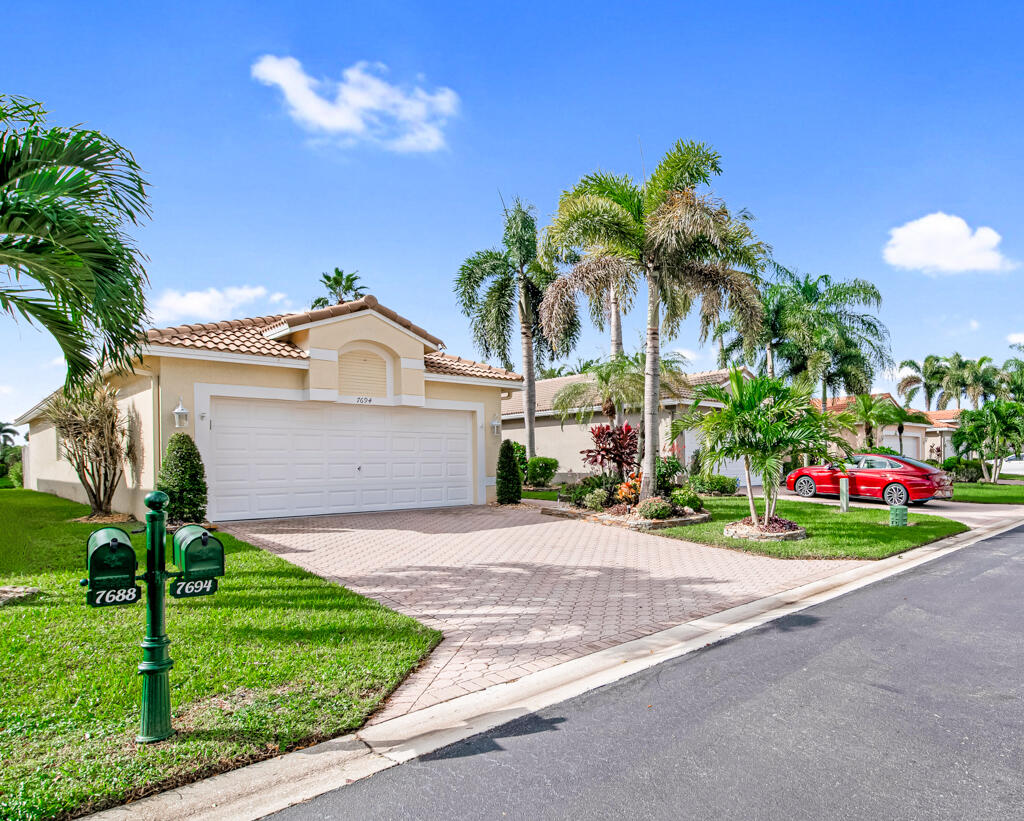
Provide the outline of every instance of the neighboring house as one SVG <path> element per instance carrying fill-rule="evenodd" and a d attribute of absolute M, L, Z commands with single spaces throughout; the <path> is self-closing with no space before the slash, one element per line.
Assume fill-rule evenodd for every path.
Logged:
<path fill-rule="evenodd" d="M 931 458 L 928 454 L 928 435 L 934 423 L 928 422 L 904 424 L 902 455 L 917 459 Z M 875 444 L 900 451 L 899 437 L 896 426 L 888 425 L 873 431 Z M 856 396 L 842 396 L 828 400 L 827 411 L 838 412 L 851 410 L 856 401 Z M 857 423 L 855 431 L 843 435 L 855 449 L 862 450 L 866 448 L 865 429 L 863 423 Z M 894 405 L 899 405 L 898 401 L 889 393 L 871 394 L 877 400 L 887 400 Z M 817 409 L 821 408 L 821 400 L 815 399 L 811 401 Z"/>
<path fill-rule="evenodd" d="M 535 439 L 537 455 L 556 458 L 560 463 L 556 480 L 570 480 L 581 474 L 589 474 L 596 470 L 583 463 L 581 451 L 592 447 L 591 426 L 610 422 L 596 406 L 592 419 L 584 424 L 578 424 L 574 413 L 563 422 L 552 408 L 553 398 L 562 387 L 577 381 L 593 378 L 586 374 L 576 374 L 537 381 Z M 665 395 L 659 415 L 659 438 L 662 454 L 673 450 L 684 465 L 688 465 L 695 449 L 699 447 L 700 441 L 695 431 L 686 431 L 674 443 L 668 441 L 670 427 L 673 420 L 687 411 L 693 402 L 693 393 L 687 390 L 682 396 L 676 397 Z M 502 430 L 505 437 L 524 444 L 523 393 L 515 393 L 502 402 Z M 729 371 L 725 369 L 687 374 L 687 379 L 692 386 L 710 383 L 728 385 Z M 737 477 L 744 485 L 744 476 L 741 461 L 730 461 L 719 468 L 718 473 Z M 639 427 L 641 414 L 639 410 L 626 414 L 627 421 L 634 427 Z M 705 407 L 719 406 L 716 403 L 702 403 Z M 744 368 L 744 372 L 748 378 L 753 375 Z"/>
<path fill-rule="evenodd" d="M 959 426 L 960 409 L 950 409 L 948 410 L 926 411 L 925 415 L 930 419 L 931 425 L 926 432 L 924 458 L 940 461 L 956 455 L 951 439 L 953 433 Z"/>
<path fill-rule="evenodd" d="M 115 496 L 115 509 L 142 516 L 144 495 L 153 489 L 169 435 L 182 430 L 194 438 L 205 463 L 209 489 L 209 520 L 224 520 L 476 504 L 493 499 L 500 426 L 500 402 L 522 388 L 521 375 L 441 352 L 442 341 L 369 297 L 304 313 L 189 325 L 149 331 L 142 358 L 129 375 L 107 377 L 117 388 L 140 454 Z M 84 493 L 70 465 L 61 458 L 55 429 L 41 417 L 45 399 L 16 421 L 30 426 L 25 486 L 84 502 Z M 180 403 L 188 413 L 187 422 L 177 428 L 174 412 Z"/>

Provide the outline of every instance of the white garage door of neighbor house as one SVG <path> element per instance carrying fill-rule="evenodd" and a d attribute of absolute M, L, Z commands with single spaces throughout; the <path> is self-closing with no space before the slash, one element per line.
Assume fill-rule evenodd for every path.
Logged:
<path fill-rule="evenodd" d="M 920 437 L 904 434 L 903 439 L 903 455 L 915 459 L 920 458 Z M 886 434 L 883 439 L 883 445 L 899 452 L 899 437 L 895 434 Z"/>
<path fill-rule="evenodd" d="M 213 398 L 209 473 L 210 487 L 210 520 L 229 520 L 473 504 L 472 423 L 470 412 L 415 408 L 223 398 Z"/>

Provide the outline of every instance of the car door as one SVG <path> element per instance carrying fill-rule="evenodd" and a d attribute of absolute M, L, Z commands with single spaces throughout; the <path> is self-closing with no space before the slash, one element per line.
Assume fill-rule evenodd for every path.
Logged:
<path fill-rule="evenodd" d="M 889 482 L 890 464 L 888 459 L 880 456 L 866 455 L 860 459 L 859 465 L 851 474 L 851 495 L 872 498 L 881 498 L 883 488 Z"/>
<path fill-rule="evenodd" d="M 825 494 L 837 494 L 839 491 L 838 477 L 843 473 L 834 464 L 819 465 L 812 469 L 818 493 Z"/>

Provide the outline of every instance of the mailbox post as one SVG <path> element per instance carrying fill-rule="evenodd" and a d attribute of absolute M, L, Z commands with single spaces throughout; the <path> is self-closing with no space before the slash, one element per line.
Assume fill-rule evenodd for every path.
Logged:
<path fill-rule="evenodd" d="M 140 727 L 136 742 L 149 743 L 161 741 L 172 735 L 169 672 L 173 666 L 168 649 L 170 641 L 166 634 L 165 603 L 165 583 L 171 579 L 171 595 L 177 598 L 211 595 L 217 591 L 217 577 L 225 575 L 224 552 L 222 543 L 197 524 L 185 526 L 176 531 L 174 542 L 174 561 L 181 570 L 168 572 L 166 568 L 166 506 L 169 500 L 165 492 L 155 491 L 145 496 L 147 557 L 145 574 L 137 576 L 137 559 L 128 534 L 119 528 L 109 527 L 98 529 L 88 539 L 86 553 L 86 565 L 89 576 L 80 583 L 89 587 L 87 602 L 92 607 L 133 604 L 141 601 L 140 581 L 146 582 L 146 633 L 142 642 L 143 658 L 137 669 L 143 678 Z"/>
<path fill-rule="evenodd" d="M 164 509 L 170 498 L 161 491 L 154 491 L 146 496 L 145 503 L 150 510 L 146 515 L 147 568 L 145 578 L 147 585 L 147 622 L 146 635 L 142 642 L 143 659 L 138 668 L 143 678 L 140 730 L 136 740 L 140 743 L 150 743 L 163 740 L 171 735 L 169 670 L 174 666 L 167 649 L 170 643 L 165 631 L 165 581 L 168 576 L 165 570 L 166 528 L 166 513 Z"/>

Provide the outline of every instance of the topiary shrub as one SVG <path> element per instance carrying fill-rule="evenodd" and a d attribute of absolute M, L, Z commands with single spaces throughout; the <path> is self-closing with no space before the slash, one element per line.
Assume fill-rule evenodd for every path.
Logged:
<path fill-rule="evenodd" d="M 16 461 L 10 465 L 8 476 L 15 487 L 23 487 L 23 467 L 21 461 Z"/>
<path fill-rule="evenodd" d="M 691 477 L 692 488 L 699 493 L 709 494 L 712 493 L 719 493 L 725 495 L 731 495 L 735 494 L 738 487 L 738 479 L 734 477 L 730 477 L 718 474 L 713 474 L 709 475 L 695 475 Z"/>
<path fill-rule="evenodd" d="M 538 456 L 528 460 L 526 472 L 526 480 L 529 485 L 546 486 L 554 476 L 558 469 L 558 460 L 550 457 L 542 457 Z"/>
<path fill-rule="evenodd" d="M 674 507 L 681 508 L 688 507 L 695 511 L 700 510 L 702 506 L 701 499 L 691 485 L 688 484 L 677 487 L 671 492 L 670 501 Z"/>
<path fill-rule="evenodd" d="M 528 465 L 527 451 L 524 445 L 518 442 L 513 441 L 512 445 L 514 452 L 516 462 L 520 470 L 520 474 L 521 480 L 525 480 L 527 475 Z"/>
<path fill-rule="evenodd" d="M 584 506 L 592 510 L 602 512 L 608 500 L 608 491 L 603 488 L 599 488 L 590 492 L 583 497 Z"/>
<path fill-rule="evenodd" d="M 512 440 L 506 439 L 501 443 L 496 470 L 496 495 L 498 504 L 518 504 L 522 497 L 522 476 L 515 452 L 515 444 Z"/>
<path fill-rule="evenodd" d="M 169 502 L 166 508 L 168 520 L 172 522 L 202 522 L 206 515 L 208 487 L 206 483 L 204 466 L 199 452 L 193 440 L 186 433 L 177 433 L 170 436 L 157 482 L 157 489 L 166 493 L 169 497 Z"/>
<path fill-rule="evenodd" d="M 668 519 L 672 514 L 673 510 L 671 504 L 663 498 L 655 496 L 647 498 L 639 503 L 636 508 L 636 512 L 640 517 L 648 519 Z"/>

